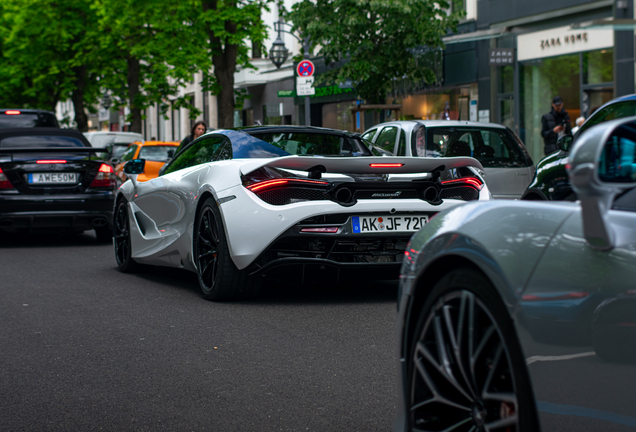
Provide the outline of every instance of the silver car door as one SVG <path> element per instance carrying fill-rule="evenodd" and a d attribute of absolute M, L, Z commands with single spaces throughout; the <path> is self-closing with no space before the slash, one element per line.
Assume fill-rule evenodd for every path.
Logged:
<path fill-rule="evenodd" d="M 582 220 L 580 211 L 573 213 L 550 242 L 523 294 L 517 310 L 517 321 L 521 324 L 519 333 L 533 384 L 543 430 L 560 430 L 562 424 L 568 422 L 570 430 L 619 430 L 636 425 L 636 417 L 633 407 L 636 396 L 636 363 L 624 361 L 624 350 L 636 352 L 636 206 L 631 210 L 610 210 L 607 216 L 612 228 L 619 238 L 617 246 L 608 252 L 591 248 L 583 236 Z"/>
<path fill-rule="evenodd" d="M 533 166 L 528 166 L 516 141 L 507 135 L 506 131 L 502 129 L 483 129 L 473 133 L 475 140 L 475 145 L 472 155 L 482 163 L 486 176 L 485 180 L 494 199 L 519 199 L 533 178 L 534 170 Z"/>

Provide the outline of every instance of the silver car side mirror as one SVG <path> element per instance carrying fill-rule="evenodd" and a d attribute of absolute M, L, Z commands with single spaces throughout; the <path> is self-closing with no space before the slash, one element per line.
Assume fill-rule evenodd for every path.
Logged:
<path fill-rule="evenodd" d="M 573 189 L 578 193 L 581 204 L 584 237 L 591 247 L 601 250 L 610 250 L 616 245 L 616 235 L 607 220 L 607 215 L 617 194 L 627 189 L 636 188 L 636 116 L 631 118 L 616 120 L 600 124 L 591 128 L 581 135 L 570 156 L 569 176 Z"/>

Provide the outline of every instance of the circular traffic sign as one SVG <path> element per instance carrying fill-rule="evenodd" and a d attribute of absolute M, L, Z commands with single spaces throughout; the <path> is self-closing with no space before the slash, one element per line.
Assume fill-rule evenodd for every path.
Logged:
<path fill-rule="evenodd" d="M 308 77 L 313 76 L 315 69 L 315 67 L 312 61 L 308 60 L 303 60 L 298 64 L 297 68 L 297 72 L 299 76 L 304 77 Z"/>

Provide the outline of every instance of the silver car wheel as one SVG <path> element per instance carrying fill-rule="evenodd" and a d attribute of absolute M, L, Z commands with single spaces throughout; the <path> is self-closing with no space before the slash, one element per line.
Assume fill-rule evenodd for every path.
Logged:
<path fill-rule="evenodd" d="M 410 423 L 414 431 L 503 431 L 510 432 L 519 430 L 518 405 L 516 387 L 509 354 L 500 328 L 487 306 L 469 290 L 450 291 L 438 299 L 425 313 L 424 322 L 413 350 L 410 403 Z"/>

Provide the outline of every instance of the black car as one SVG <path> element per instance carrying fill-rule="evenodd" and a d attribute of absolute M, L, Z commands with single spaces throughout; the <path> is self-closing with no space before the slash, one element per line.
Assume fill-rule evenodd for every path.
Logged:
<path fill-rule="evenodd" d="M 22 128 L 47 127 L 60 128 L 59 124 L 53 112 L 34 109 L 0 109 L 0 128 Z"/>
<path fill-rule="evenodd" d="M 94 229 L 99 241 L 110 241 L 112 230 L 112 213 L 114 205 L 114 196 L 118 183 L 113 167 L 96 155 L 106 150 L 93 148 L 81 132 L 74 130 L 54 128 L 10 128 L 0 130 L 0 232 L 40 231 L 77 232 Z"/>
<path fill-rule="evenodd" d="M 604 105 L 593 113 L 573 136 L 565 136 L 559 139 L 557 146 L 558 150 L 542 159 L 537 165 L 534 178 L 522 196 L 523 200 L 562 200 L 573 201 L 577 200 L 577 195 L 571 188 L 565 166 L 568 162 L 569 150 L 583 132 L 593 126 L 606 121 L 636 115 L 636 94 L 616 98 Z"/>

